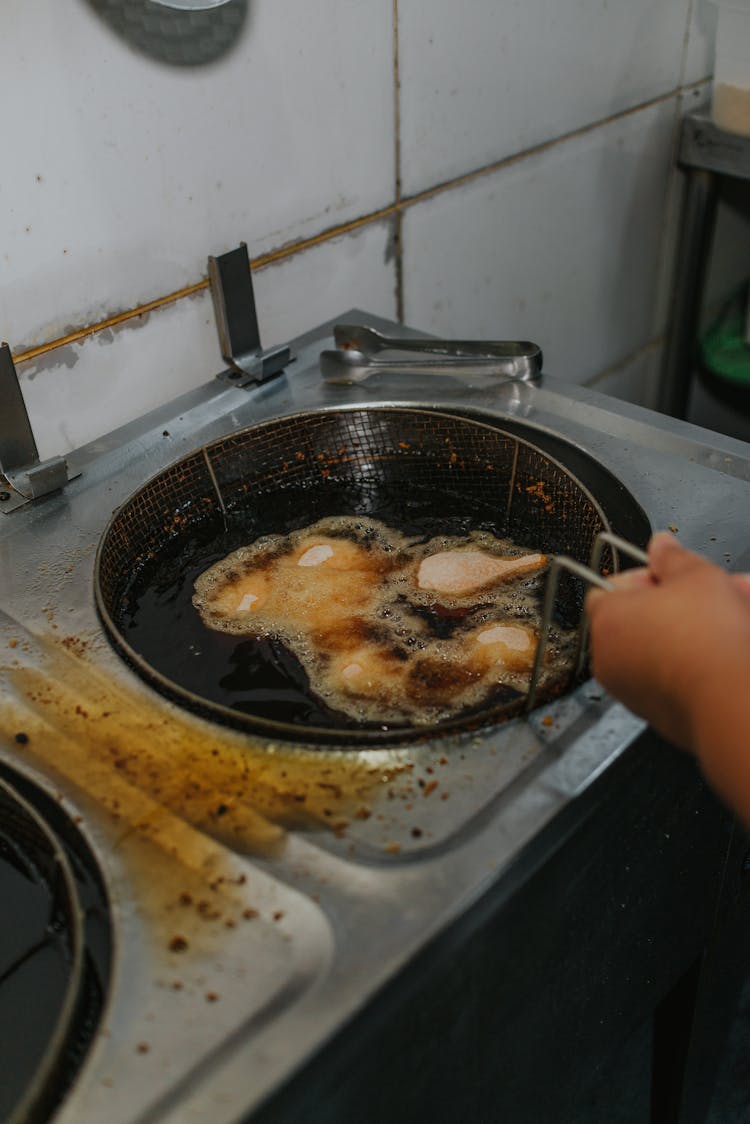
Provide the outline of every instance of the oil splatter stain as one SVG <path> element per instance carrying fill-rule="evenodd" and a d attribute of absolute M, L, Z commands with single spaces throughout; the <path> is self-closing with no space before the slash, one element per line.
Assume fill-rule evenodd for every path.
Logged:
<path fill-rule="evenodd" d="M 141 691 L 117 683 L 81 656 L 82 649 L 42 639 L 38 645 L 44 654 L 40 667 L 25 661 L 4 669 L 17 698 L 6 698 L 0 706 L 0 727 L 10 738 L 21 728 L 29 737 L 23 751 L 39 759 L 95 799 L 121 829 L 159 838 L 165 811 L 211 837 L 239 852 L 269 849 L 280 842 L 287 827 L 323 827 L 340 831 L 383 787 L 384 756 L 390 775 L 410 767 L 398 762 L 396 752 L 354 753 L 301 749 L 261 743 L 233 731 L 211 725 Z"/>

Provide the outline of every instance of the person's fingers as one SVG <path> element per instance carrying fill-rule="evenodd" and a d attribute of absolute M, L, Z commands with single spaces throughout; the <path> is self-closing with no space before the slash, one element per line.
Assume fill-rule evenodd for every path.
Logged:
<path fill-rule="evenodd" d="M 608 579 L 613 590 L 621 591 L 640 588 L 653 585 L 653 577 L 650 571 L 647 567 L 638 567 L 626 570 Z"/>
<path fill-rule="evenodd" d="M 645 588 L 654 584 L 652 576 L 646 567 L 637 567 L 608 578 L 609 586 L 606 590 L 599 587 L 590 587 L 587 593 L 585 601 L 586 611 L 590 613 L 592 608 L 596 610 L 601 598 L 615 592 L 623 592 Z"/>
<path fill-rule="evenodd" d="M 731 574 L 730 576 L 733 583 L 745 596 L 750 596 L 750 574 L 746 573 Z"/>
<path fill-rule="evenodd" d="M 657 532 L 650 541 L 648 548 L 649 569 L 654 579 L 659 582 L 672 578 L 693 568 L 697 565 L 703 564 L 703 560 L 697 555 L 683 547 L 675 540 L 671 533 L 665 532 Z"/>
<path fill-rule="evenodd" d="M 608 591 L 593 586 L 588 589 L 585 597 L 584 608 L 587 614 L 591 616 L 592 612 L 596 610 L 602 599 Z"/>

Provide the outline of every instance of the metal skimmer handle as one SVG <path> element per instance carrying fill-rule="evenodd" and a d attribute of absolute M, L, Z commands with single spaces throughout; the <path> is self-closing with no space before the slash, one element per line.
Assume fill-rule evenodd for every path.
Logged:
<path fill-rule="evenodd" d="M 536 699 L 544 654 L 547 645 L 561 570 L 565 569 L 583 580 L 604 590 L 612 589 L 612 583 L 601 575 L 599 568 L 605 545 L 610 545 L 642 565 L 648 565 L 648 558 L 645 552 L 626 540 L 610 532 L 601 532 L 595 538 L 588 567 L 567 556 L 559 555 L 552 558 L 545 590 L 541 628 L 525 708 L 527 714 L 533 709 Z M 585 616 L 580 628 L 574 676 L 580 676 L 584 662 L 588 632 L 588 623 Z"/>

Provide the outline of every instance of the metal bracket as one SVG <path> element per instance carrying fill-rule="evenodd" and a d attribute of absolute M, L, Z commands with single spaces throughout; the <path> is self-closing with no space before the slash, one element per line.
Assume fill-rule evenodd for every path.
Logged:
<path fill-rule="evenodd" d="M 40 462 L 37 448 L 9 346 L 5 341 L 0 346 L 0 463 L 0 512 L 7 513 L 25 504 L 62 488 L 71 478 L 65 458 L 58 456 Z"/>
<path fill-rule="evenodd" d="M 294 357 L 288 346 L 282 346 L 264 351 L 261 345 L 247 245 L 242 242 L 239 247 L 220 256 L 208 258 L 209 277 L 222 355 L 231 368 L 216 377 L 237 387 L 262 383 L 280 373 Z"/>

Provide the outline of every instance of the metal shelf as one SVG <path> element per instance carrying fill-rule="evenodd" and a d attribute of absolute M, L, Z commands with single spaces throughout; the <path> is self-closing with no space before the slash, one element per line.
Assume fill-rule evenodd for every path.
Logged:
<path fill-rule="evenodd" d="M 685 418 L 690 388 L 690 377 L 694 362 L 695 328 L 699 320 L 707 264 L 714 233 L 719 176 L 750 181 L 750 138 L 727 132 L 717 127 L 706 111 L 687 115 L 683 120 L 677 161 L 686 173 L 685 193 L 676 255 L 675 276 L 658 405 L 662 412 L 680 418 Z"/>
<path fill-rule="evenodd" d="M 681 165 L 689 169 L 701 169 L 717 174 L 750 180 L 750 138 L 726 132 L 718 127 L 705 111 L 687 116 L 683 119 L 678 160 Z"/>

